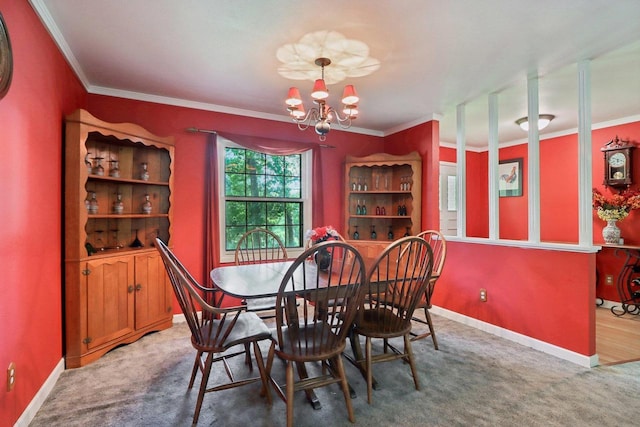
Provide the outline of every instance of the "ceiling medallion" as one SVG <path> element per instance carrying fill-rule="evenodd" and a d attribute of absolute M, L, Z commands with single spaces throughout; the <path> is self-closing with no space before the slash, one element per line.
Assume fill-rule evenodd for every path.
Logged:
<path fill-rule="evenodd" d="M 298 88 L 290 87 L 286 102 L 287 110 L 300 129 L 305 131 L 313 122 L 315 131 L 320 135 L 320 140 L 324 141 L 331 128 L 331 120 L 335 117 L 342 128 L 349 128 L 352 122 L 357 116 L 359 98 L 353 85 L 346 85 L 342 96 L 343 114 L 326 103 L 329 93 L 327 86 L 344 80 L 349 77 L 361 77 L 372 73 L 379 69 L 380 63 L 377 59 L 369 57 L 369 47 L 359 40 L 346 39 L 342 34 L 332 31 L 318 31 L 304 35 L 298 43 L 285 45 L 278 49 L 277 57 L 283 64 L 278 69 L 279 74 L 286 78 L 294 80 L 309 80 L 314 82 L 311 96 L 315 105 L 306 113 Z M 318 80 L 318 67 L 321 67 L 321 78 Z"/>

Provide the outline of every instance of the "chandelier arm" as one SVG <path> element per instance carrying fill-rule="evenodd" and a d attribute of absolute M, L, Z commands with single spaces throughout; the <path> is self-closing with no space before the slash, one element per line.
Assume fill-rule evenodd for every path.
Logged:
<path fill-rule="evenodd" d="M 329 107 L 328 112 L 332 114 L 337 120 L 341 128 L 345 129 L 349 128 L 352 124 L 352 117 L 347 115 L 343 117 L 341 116 L 339 111 L 335 110 L 333 107 Z"/>
<path fill-rule="evenodd" d="M 312 120 L 315 121 L 319 118 L 319 112 L 317 108 L 313 107 L 307 113 L 304 118 L 300 119 L 293 118 L 293 121 L 297 124 L 298 128 L 302 131 L 307 130 L 310 125 Z"/>

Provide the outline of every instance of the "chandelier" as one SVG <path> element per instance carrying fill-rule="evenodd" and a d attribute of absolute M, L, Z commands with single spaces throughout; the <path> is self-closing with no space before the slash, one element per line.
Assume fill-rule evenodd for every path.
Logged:
<path fill-rule="evenodd" d="M 329 58 L 321 57 L 315 60 L 315 64 L 321 67 L 321 78 L 316 80 L 314 84 L 311 96 L 315 105 L 306 112 L 298 88 L 294 87 L 290 88 L 285 102 L 290 115 L 297 124 L 299 129 L 303 131 L 313 124 L 316 132 L 319 136 L 320 141 L 325 141 L 327 133 L 331 130 L 331 121 L 335 118 L 342 129 L 346 129 L 350 127 L 353 121 L 358 115 L 358 108 L 357 104 L 359 100 L 358 96 L 353 85 L 346 85 L 343 92 L 342 101 L 343 107 L 341 112 L 330 106 L 326 103 L 329 93 L 325 83 L 324 68 L 332 63 Z"/>

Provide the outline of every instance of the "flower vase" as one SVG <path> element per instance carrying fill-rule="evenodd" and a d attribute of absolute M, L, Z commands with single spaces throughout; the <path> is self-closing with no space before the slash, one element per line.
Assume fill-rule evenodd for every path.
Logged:
<path fill-rule="evenodd" d="M 323 271 L 327 271 L 331 264 L 331 255 L 326 248 L 321 248 L 314 254 L 314 258 L 319 270 Z"/>
<path fill-rule="evenodd" d="M 620 240 L 621 233 L 619 229 L 616 224 L 616 220 L 608 220 L 607 225 L 603 228 L 602 233 L 605 243 L 610 244 L 618 244 Z"/>

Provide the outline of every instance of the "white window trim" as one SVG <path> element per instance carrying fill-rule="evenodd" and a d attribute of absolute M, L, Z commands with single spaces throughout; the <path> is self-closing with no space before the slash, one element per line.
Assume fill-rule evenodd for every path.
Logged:
<path fill-rule="evenodd" d="M 226 222 L 224 182 L 225 184 L 224 170 L 225 148 L 231 147 L 236 148 L 251 149 L 235 143 L 225 138 L 217 136 L 217 154 L 218 164 L 216 165 L 218 173 L 218 204 L 217 208 L 219 212 L 219 239 L 220 263 L 227 263 L 235 261 L 235 251 L 227 251 L 225 248 L 225 226 Z M 303 205 L 302 247 L 298 248 L 286 248 L 287 252 L 289 258 L 294 258 L 300 255 L 304 250 L 304 235 L 306 231 L 311 228 L 313 206 L 312 205 L 312 173 L 313 161 L 312 150 L 307 150 L 301 154 L 302 167 L 301 198 Z"/>

